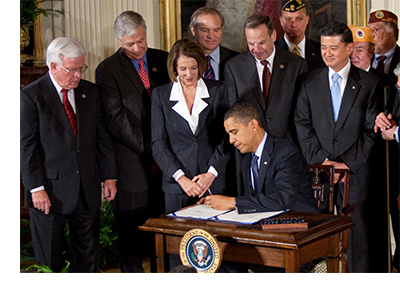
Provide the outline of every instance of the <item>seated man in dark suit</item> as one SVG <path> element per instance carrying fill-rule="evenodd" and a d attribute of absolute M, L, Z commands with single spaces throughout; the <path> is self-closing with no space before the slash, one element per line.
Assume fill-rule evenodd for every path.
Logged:
<path fill-rule="evenodd" d="M 282 4 L 280 20 L 281 25 L 284 31 L 284 36 L 275 42 L 276 46 L 294 53 L 305 59 L 308 65 L 309 71 L 319 68 L 326 66 L 322 58 L 320 48 L 320 43 L 310 39 L 305 36 L 306 30 L 309 20 L 309 16 L 307 12 L 306 4 L 300 0 L 284 0 Z"/>
<path fill-rule="evenodd" d="M 237 208 L 239 213 L 248 213 L 274 211 L 288 209 L 307 212 L 319 212 L 313 200 L 312 181 L 305 159 L 300 151 L 291 141 L 271 136 L 263 129 L 259 112 L 249 104 L 241 102 L 237 104 L 228 111 L 224 118 L 225 131 L 229 134 L 230 141 L 244 156 L 242 163 L 242 173 L 244 185 L 244 194 L 237 197 L 232 197 L 221 195 L 211 195 L 206 197 L 205 203 L 212 208 L 221 210 Z"/>

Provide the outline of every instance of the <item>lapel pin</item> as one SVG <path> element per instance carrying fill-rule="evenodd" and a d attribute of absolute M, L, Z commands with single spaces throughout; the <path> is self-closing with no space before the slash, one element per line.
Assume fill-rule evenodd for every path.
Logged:
<path fill-rule="evenodd" d="M 82 98 L 86 98 L 87 96 L 84 94 L 82 94 Z"/>
<path fill-rule="evenodd" d="M 268 162 L 266 161 L 265 160 L 264 165 L 267 165 Z"/>
<path fill-rule="evenodd" d="M 353 91 L 355 89 L 357 88 L 354 86 L 352 86 Z"/>
<path fill-rule="evenodd" d="M 157 69 L 156 68 L 152 68 L 152 69 L 153 72 L 157 72 Z"/>
<path fill-rule="evenodd" d="M 279 67 L 280 69 L 284 69 L 284 65 L 282 64 L 280 64 Z"/>

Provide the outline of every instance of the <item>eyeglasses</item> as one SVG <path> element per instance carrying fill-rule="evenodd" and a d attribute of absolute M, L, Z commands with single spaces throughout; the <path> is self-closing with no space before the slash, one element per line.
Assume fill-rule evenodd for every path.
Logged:
<path fill-rule="evenodd" d="M 78 72 L 82 73 L 87 72 L 85 71 L 89 68 L 88 67 L 85 63 L 81 68 L 75 69 L 69 69 L 69 70 L 65 68 L 61 65 L 60 64 L 61 68 L 62 68 L 70 75 L 74 75 Z"/>

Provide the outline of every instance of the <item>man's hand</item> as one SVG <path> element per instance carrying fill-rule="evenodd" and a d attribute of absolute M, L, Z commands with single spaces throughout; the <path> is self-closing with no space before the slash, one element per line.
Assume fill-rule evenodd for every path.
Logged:
<path fill-rule="evenodd" d="M 205 173 L 203 173 L 193 177 L 192 181 L 197 182 L 199 185 L 202 191 L 200 195 L 199 195 L 200 197 L 204 195 L 204 194 L 210 187 L 216 177 L 211 173 L 209 172 Z"/>
<path fill-rule="evenodd" d="M 44 212 L 47 215 L 49 213 L 51 204 L 47 193 L 45 190 L 41 190 L 31 194 L 32 201 L 35 208 L 39 210 Z"/>
<path fill-rule="evenodd" d="M 235 205 L 236 199 L 235 197 L 230 197 L 222 195 L 210 195 L 205 198 L 204 204 L 209 206 L 211 208 L 218 210 L 226 210 L 235 209 Z"/>
<path fill-rule="evenodd" d="M 114 200 L 117 190 L 115 180 L 109 179 L 110 180 L 105 180 L 103 186 L 103 192 L 105 200 L 108 201 Z"/>
<path fill-rule="evenodd" d="M 184 175 L 177 180 L 178 183 L 187 195 L 191 197 L 194 197 L 199 195 L 202 194 L 202 190 L 199 184 L 198 183 L 191 180 Z"/>
<path fill-rule="evenodd" d="M 382 112 L 376 117 L 375 122 L 374 129 L 375 133 L 379 130 L 377 129 L 385 130 L 389 129 L 392 125 L 391 121 L 392 119 L 392 114 L 390 114 L 387 116 Z"/>
<path fill-rule="evenodd" d="M 395 121 L 393 120 L 391 120 L 391 127 L 386 129 L 381 129 L 381 134 L 383 139 L 388 141 L 396 139 L 394 137 L 394 132 L 396 131 L 397 125 Z"/>
<path fill-rule="evenodd" d="M 335 169 L 351 169 L 344 163 L 339 163 L 334 161 L 326 160 L 325 160 L 322 165 L 333 165 Z M 342 183 L 344 182 L 344 177 L 342 178 L 340 178 L 341 174 L 339 173 L 335 173 L 334 176 L 334 182 L 337 183 L 339 183 L 339 179 L 341 184 Z"/>

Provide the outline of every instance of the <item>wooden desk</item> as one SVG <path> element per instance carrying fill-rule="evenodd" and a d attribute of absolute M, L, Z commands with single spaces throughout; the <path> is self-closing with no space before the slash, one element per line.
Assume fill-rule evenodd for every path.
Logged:
<path fill-rule="evenodd" d="M 151 218 L 138 229 L 155 233 L 157 265 L 157 272 L 161 273 L 168 269 L 168 254 L 179 254 L 180 240 L 187 231 L 197 228 L 206 230 L 217 238 L 224 260 L 285 268 L 285 272 L 300 272 L 300 266 L 323 256 L 327 256 L 327 272 L 339 272 L 340 251 L 341 247 L 340 233 L 354 226 L 348 217 L 325 214 L 318 214 L 298 212 L 290 212 L 277 217 L 304 217 L 308 223 L 309 229 L 299 232 L 287 231 L 281 232 L 263 231 L 259 223 L 252 225 L 242 225 L 212 221 L 173 217 L 161 216 L 157 218 Z M 348 252 L 346 247 L 344 253 Z"/>

